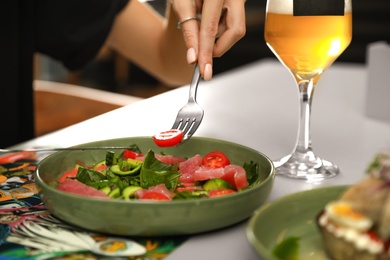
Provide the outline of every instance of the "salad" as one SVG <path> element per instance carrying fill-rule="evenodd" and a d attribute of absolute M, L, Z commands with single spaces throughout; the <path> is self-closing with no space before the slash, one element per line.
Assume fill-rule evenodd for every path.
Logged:
<path fill-rule="evenodd" d="M 197 154 L 189 158 L 164 154 L 156 154 L 152 149 L 144 154 L 137 145 L 133 144 L 119 154 L 108 150 L 104 159 L 92 165 L 76 164 L 74 168 L 62 174 L 54 185 L 57 189 L 80 195 L 112 199 L 121 199 L 128 200 L 132 199 L 145 200 L 176 200 L 222 196 L 235 193 L 249 188 L 259 182 L 258 164 L 252 161 L 245 163 L 241 166 L 230 163 L 230 159 L 221 151 L 213 151 L 203 156 Z"/>

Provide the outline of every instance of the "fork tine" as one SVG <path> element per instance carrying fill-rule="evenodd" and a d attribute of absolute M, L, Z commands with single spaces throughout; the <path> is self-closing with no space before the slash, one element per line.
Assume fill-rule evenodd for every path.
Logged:
<path fill-rule="evenodd" d="M 188 130 L 185 135 L 185 138 L 188 139 L 195 133 L 201 122 L 203 117 L 203 114 L 202 117 L 200 120 L 197 120 L 193 119 L 191 126 Z"/>
<path fill-rule="evenodd" d="M 195 120 L 195 118 L 191 119 L 192 118 L 187 118 L 184 123 L 183 129 L 182 129 L 185 135 L 188 135 L 189 131 L 193 128 Z"/>
<path fill-rule="evenodd" d="M 186 133 L 188 130 L 188 129 L 191 125 L 191 123 L 190 118 L 186 118 L 186 119 L 181 120 L 181 124 L 180 128 L 184 133 L 185 135 Z"/>
<path fill-rule="evenodd" d="M 196 119 L 194 117 L 193 119 L 187 118 L 179 118 L 175 124 L 175 127 L 173 128 L 178 129 L 184 132 L 184 134 L 188 132 L 192 127 L 193 126 Z"/>
<path fill-rule="evenodd" d="M 197 104 L 196 99 L 196 93 L 200 78 L 200 74 L 198 64 L 196 64 L 192 81 L 190 85 L 190 89 L 189 98 L 187 104 L 182 107 L 179 111 L 177 115 L 176 119 L 171 129 L 177 129 L 183 131 L 184 134 L 183 141 L 188 140 L 195 132 L 199 126 L 202 120 L 204 112 L 202 108 Z"/>
<path fill-rule="evenodd" d="M 179 117 L 179 115 L 175 121 L 174 126 L 173 124 L 172 129 L 178 129 L 183 131 L 184 125 L 183 123 L 184 119 Z"/>

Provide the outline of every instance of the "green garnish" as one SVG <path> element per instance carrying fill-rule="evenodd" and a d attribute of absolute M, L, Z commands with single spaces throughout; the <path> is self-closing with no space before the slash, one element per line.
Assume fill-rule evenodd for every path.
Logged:
<path fill-rule="evenodd" d="M 272 253 L 275 256 L 282 260 L 296 260 L 298 259 L 299 247 L 299 238 L 297 237 L 288 237 L 279 243 L 273 248 Z"/>

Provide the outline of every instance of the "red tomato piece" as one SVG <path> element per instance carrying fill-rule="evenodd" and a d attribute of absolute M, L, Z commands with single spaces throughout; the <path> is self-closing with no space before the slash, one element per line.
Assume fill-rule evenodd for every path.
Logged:
<path fill-rule="evenodd" d="M 381 238 L 376 233 L 372 231 L 368 231 L 370 232 L 367 232 L 367 234 L 370 238 L 372 240 L 378 242 L 382 242 Z"/>
<path fill-rule="evenodd" d="M 72 169 L 63 173 L 59 179 L 59 182 L 64 182 L 66 179 L 71 178 L 75 178 L 78 172 L 78 168 L 77 166 Z"/>
<path fill-rule="evenodd" d="M 140 154 L 128 149 L 126 149 L 123 151 L 122 158 L 126 159 L 128 158 L 132 159 L 136 159 L 138 157 L 142 155 Z"/>
<path fill-rule="evenodd" d="M 230 194 L 236 193 L 237 192 L 231 189 L 214 189 L 216 190 L 211 190 L 209 193 L 209 197 L 213 197 L 224 196 Z"/>
<path fill-rule="evenodd" d="M 172 130 L 164 131 L 153 136 L 153 141 L 160 147 L 168 147 L 178 145 L 182 140 L 184 135 L 183 131 L 176 129 L 170 129 Z"/>
<path fill-rule="evenodd" d="M 172 199 L 168 197 L 160 192 L 154 191 L 148 191 L 139 199 L 146 200 L 170 200 Z"/>
<path fill-rule="evenodd" d="M 95 168 L 94 170 L 100 172 L 101 172 L 106 169 L 108 168 L 108 166 L 104 164 L 105 165 L 101 165 Z"/>
<path fill-rule="evenodd" d="M 230 164 L 230 161 L 227 156 L 223 153 L 219 151 L 214 151 L 205 155 L 202 160 L 202 165 L 205 166 L 213 168 L 219 168 L 224 167 Z"/>

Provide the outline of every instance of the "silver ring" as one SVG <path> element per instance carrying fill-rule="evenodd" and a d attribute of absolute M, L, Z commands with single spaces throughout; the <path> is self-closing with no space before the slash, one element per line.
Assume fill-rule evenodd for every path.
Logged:
<path fill-rule="evenodd" d="M 177 23 L 177 29 L 181 30 L 181 25 L 186 22 L 194 19 L 199 20 L 201 19 L 201 16 L 200 15 L 196 15 L 196 16 L 186 18 L 182 20 Z"/>

